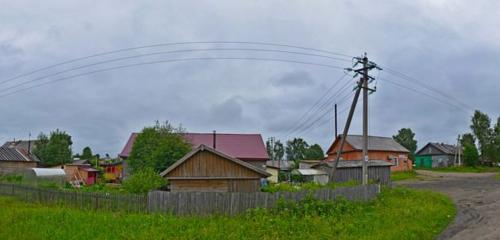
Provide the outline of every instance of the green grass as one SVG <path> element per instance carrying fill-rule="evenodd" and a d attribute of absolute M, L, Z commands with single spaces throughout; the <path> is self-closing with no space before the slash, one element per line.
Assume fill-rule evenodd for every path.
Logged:
<path fill-rule="evenodd" d="M 442 172 L 449 172 L 468 173 L 474 173 L 493 172 L 500 172 L 500 167 L 491 167 L 481 166 L 473 167 L 463 166 L 460 166 L 456 167 L 446 167 L 440 168 L 424 169 L 427 170 Z"/>
<path fill-rule="evenodd" d="M 500 180 L 500 173 L 497 173 L 495 176 L 496 179 Z"/>
<path fill-rule="evenodd" d="M 202 217 L 198 216 L 178 217 L 170 215 L 150 214 L 135 214 L 116 212 L 106 212 L 84 211 L 68 208 L 24 203 L 12 198 L 0 197 L 0 239 L 432 239 L 443 230 L 454 217 L 455 209 L 451 200 L 442 194 L 426 191 L 397 188 L 392 189 L 384 188 L 378 199 L 368 203 L 355 203 L 341 200 L 334 202 L 321 202 L 309 199 L 299 204 L 282 203 L 275 209 L 270 210 L 258 209 L 235 217 L 219 216 Z"/>
<path fill-rule="evenodd" d="M 415 171 L 399 171 L 397 172 L 391 172 L 391 179 L 392 181 L 411 180 L 419 180 L 420 178 L 418 175 Z"/>
<path fill-rule="evenodd" d="M 359 185 L 360 183 L 356 181 L 346 181 L 348 182 L 333 183 L 329 183 L 325 185 L 322 185 L 318 183 L 313 182 L 299 183 L 289 183 L 285 182 L 277 183 L 272 183 L 262 188 L 263 193 L 264 192 L 272 192 L 270 193 L 279 192 L 295 192 L 305 190 L 315 190 L 323 188 L 329 188 L 334 189 L 340 187 L 347 187 Z"/>

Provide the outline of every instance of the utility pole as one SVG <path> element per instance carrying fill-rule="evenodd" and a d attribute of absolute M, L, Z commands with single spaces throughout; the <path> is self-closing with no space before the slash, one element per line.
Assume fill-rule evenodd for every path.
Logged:
<path fill-rule="evenodd" d="M 354 78 L 361 75 L 350 110 L 348 116 L 344 129 L 335 161 L 334 165 L 333 170 L 330 177 L 330 181 L 333 181 L 334 177 L 334 172 L 336 171 L 345 143 L 345 139 L 348 133 L 356 105 L 362 88 L 363 92 L 363 145 L 362 174 L 362 182 L 365 186 L 368 182 L 368 111 L 368 97 L 369 93 L 375 92 L 376 89 L 370 89 L 369 86 L 370 81 L 375 79 L 368 74 L 370 70 L 374 69 L 383 70 L 379 67 L 373 62 L 369 61 L 365 53 L 363 57 L 357 57 L 354 59 L 358 61 L 356 61 L 353 67 L 356 67 L 357 64 L 362 64 L 362 68 L 358 69 L 347 68 L 346 70 L 355 72 Z"/>
<path fill-rule="evenodd" d="M 462 150 L 461 143 L 461 137 L 459 133 L 458 137 L 456 151 L 458 155 L 458 164 L 459 166 L 462 165 L 461 160 L 461 148 Z"/>
<path fill-rule="evenodd" d="M 363 186 L 368 184 L 368 172 L 367 167 L 369 158 L 368 155 L 368 67 L 368 59 L 365 52 L 365 55 L 362 60 L 363 66 L 362 82 L 363 94 L 363 151 L 362 172 L 363 176 L 362 181 Z"/>
<path fill-rule="evenodd" d="M 338 130 L 337 123 L 337 105 L 335 102 L 334 109 L 335 117 L 334 115 L 335 120 L 334 118 L 335 126 L 335 140 L 338 136 L 338 133 L 337 128 Z"/>

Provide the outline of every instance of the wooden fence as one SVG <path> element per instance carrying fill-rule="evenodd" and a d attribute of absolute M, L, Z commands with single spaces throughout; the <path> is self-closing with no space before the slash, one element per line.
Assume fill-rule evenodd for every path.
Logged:
<path fill-rule="evenodd" d="M 0 195 L 8 195 L 29 202 L 48 204 L 60 204 L 81 209 L 98 209 L 115 211 L 115 210 L 131 212 L 157 212 L 170 213 L 178 215 L 188 215 L 195 214 L 199 215 L 216 214 L 232 215 L 242 213 L 251 208 L 273 208 L 279 199 L 299 201 L 309 194 L 320 200 L 333 200 L 340 197 L 355 201 L 374 199 L 380 191 L 380 185 L 357 186 L 332 189 L 322 189 L 311 191 L 268 193 L 262 192 L 243 193 L 233 192 L 175 192 L 153 191 L 146 195 L 77 192 L 46 189 L 28 186 L 1 183 L 0 188 Z"/>
<path fill-rule="evenodd" d="M 0 195 L 6 195 L 13 196 L 22 200 L 29 202 L 48 204 L 62 204 L 66 206 L 75 207 L 81 209 L 98 209 L 115 211 L 116 210 L 131 212 L 148 212 L 147 200 L 147 196 L 145 195 L 120 194 L 114 193 L 96 193 L 86 192 L 66 191 L 46 189 L 28 186 L 12 184 L 0 184 Z"/>
<path fill-rule="evenodd" d="M 348 187 L 333 189 L 321 189 L 313 191 L 287 192 L 271 193 L 259 192 L 249 193 L 227 192 L 175 192 L 153 191 L 148 194 L 148 206 L 150 212 L 167 212 L 179 215 L 195 215 L 218 214 L 233 215 L 244 212 L 248 209 L 255 208 L 270 208 L 275 207 L 278 200 L 282 198 L 286 200 L 299 201 L 311 193 L 316 198 L 322 200 L 333 200 L 339 197 L 345 198 L 349 200 L 358 200 L 360 201 L 374 199 L 380 191 L 380 185 L 362 186 Z"/>

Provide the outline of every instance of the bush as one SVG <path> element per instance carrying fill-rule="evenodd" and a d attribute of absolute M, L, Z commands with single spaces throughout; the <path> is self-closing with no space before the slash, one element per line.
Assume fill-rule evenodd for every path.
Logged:
<path fill-rule="evenodd" d="M 10 174 L 8 175 L 0 175 L 0 182 L 15 183 L 19 183 L 23 182 L 23 177 L 22 175 Z"/>
<path fill-rule="evenodd" d="M 146 193 L 152 190 L 160 188 L 166 184 L 166 180 L 160 176 L 157 172 L 150 168 L 145 169 L 137 171 L 129 178 L 123 182 L 123 187 L 127 192 L 134 193 Z"/>

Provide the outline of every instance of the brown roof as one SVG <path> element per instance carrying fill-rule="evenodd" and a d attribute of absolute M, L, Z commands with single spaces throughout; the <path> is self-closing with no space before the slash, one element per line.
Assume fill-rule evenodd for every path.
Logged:
<path fill-rule="evenodd" d="M 404 147 L 397 142 L 392 138 L 388 137 L 372 136 L 368 136 L 368 151 L 383 151 L 402 152 L 409 153 L 409 150 Z M 347 135 L 346 142 L 350 144 L 355 150 L 362 150 L 363 144 L 363 135 Z M 330 153 L 338 142 L 340 145 L 340 140 L 342 135 L 339 136 L 330 147 L 326 153 Z"/>
<path fill-rule="evenodd" d="M 267 177 L 271 175 L 265 171 L 265 170 L 248 163 L 238 159 L 234 158 L 223 153 L 217 150 L 207 146 L 203 144 L 202 144 L 190 152 L 185 155 L 184 157 L 177 161 L 172 165 L 160 174 L 162 177 L 166 175 L 177 167 L 182 164 L 194 155 L 199 152 L 204 151 L 208 151 L 221 157 L 231 161 L 235 163 L 251 170 L 259 174 L 264 177 Z"/>

